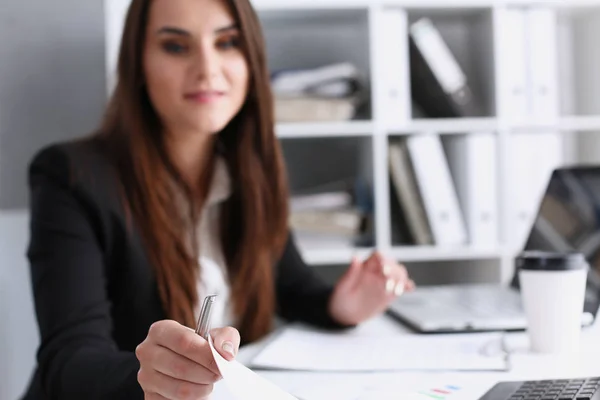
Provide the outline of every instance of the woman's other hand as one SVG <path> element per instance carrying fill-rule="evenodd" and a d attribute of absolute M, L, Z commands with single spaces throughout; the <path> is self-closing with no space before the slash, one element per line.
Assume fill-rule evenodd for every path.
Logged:
<path fill-rule="evenodd" d="M 384 311 L 395 298 L 403 293 L 414 289 L 415 284 L 409 277 L 405 267 L 393 260 L 387 259 L 378 252 L 374 252 L 363 263 L 355 257 L 349 268 L 337 283 L 329 304 L 329 310 L 332 317 L 340 323 L 347 325 L 356 325 Z"/>
<path fill-rule="evenodd" d="M 144 392 L 146 400 L 168 400 L 206 399 L 212 392 L 214 383 L 218 381 L 221 377 L 208 342 L 191 329 L 171 320 L 165 320 L 154 323 L 150 328 L 147 337 L 136 349 L 136 355 L 140 363 L 140 368 L 138 374 L 138 381 Z M 239 333 L 235 328 L 228 327 L 210 330 L 215 348 L 225 359 L 230 360 L 234 359 L 239 347 L 240 339 Z"/>

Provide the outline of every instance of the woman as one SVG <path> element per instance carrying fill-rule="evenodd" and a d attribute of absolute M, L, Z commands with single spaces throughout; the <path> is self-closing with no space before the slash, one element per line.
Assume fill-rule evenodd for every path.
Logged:
<path fill-rule="evenodd" d="M 199 300 L 208 293 L 218 293 L 221 307 L 214 315 L 213 326 L 230 326 L 212 331 L 217 349 L 227 359 L 234 358 L 241 340 L 251 343 L 269 332 L 273 315 L 331 328 L 351 327 L 383 311 L 395 296 L 414 287 L 404 268 L 376 253 L 364 261 L 355 260 L 334 288 L 322 283 L 300 257 L 287 227 L 287 193 L 282 156 L 276 139 L 263 40 L 257 18 L 247 0 L 133 0 L 127 15 L 118 68 L 119 80 L 101 128 L 91 138 L 49 146 L 36 155 L 30 166 L 31 208 L 31 240 L 28 252 L 41 340 L 37 368 L 26 399 L 195 399 L 208 397 L 219 374 L 205 340 L 193 332 Z"/>

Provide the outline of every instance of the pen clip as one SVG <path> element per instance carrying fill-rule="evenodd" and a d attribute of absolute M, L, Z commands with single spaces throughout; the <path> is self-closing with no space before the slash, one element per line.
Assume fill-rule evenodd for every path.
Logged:
<path fill-rule="evenodd" d="M 210 327 L 210 318 L 213 305 L 216 299 L 216 295 L 209 295 L 204 298 L 197 324 L 196 328 L 195 333 L 199 335 L 205 339 L 208 339 L 208 334 Z"/>

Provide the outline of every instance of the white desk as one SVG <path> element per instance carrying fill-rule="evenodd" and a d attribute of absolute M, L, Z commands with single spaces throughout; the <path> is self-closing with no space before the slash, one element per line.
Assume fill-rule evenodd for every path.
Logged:
<path fill-rule="evenodd" d="M 330 382 L 338 382 L 376 384 L 384 382 L 388 385 L 392 382 L 401 390 L 403 386 L 418 380 L 455 379 L 472 381 L 474 385 L 471 395 L 474 400 L 484 393 L 498 380 L 554 379 L 585 376 L 600 376 L 600 323 L 596 322 L 593 326 L 584 329 L 582 336 L 582 354 L 571 360 L 567 360 L 554 356 L 530 354 L 527 350 L 527 335 L 523 333 L 507 333 L 507 344 L 510 351 L 511 369 L 506 372 L 428 372 L 360 373 L 332 373 L 265 371 L 256 371 L 262 376 L 272 381 L 287 391 L 293 394 L 308 387 L 319 388 Z M 360 326 L 348 334 L 369 335 L 376 341 L 378 336 L 393 334 L 413 334 L 399 323 L 386 316 L 380 316 Z M 262 348 L 266 340 L 242 348 L 238 356 L 239 362 L 246 363 Z"/>

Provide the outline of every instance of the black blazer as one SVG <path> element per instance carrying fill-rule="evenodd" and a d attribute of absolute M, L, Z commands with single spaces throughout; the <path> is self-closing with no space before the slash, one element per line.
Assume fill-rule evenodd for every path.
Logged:
<path fill-rule="evenodd" d="M 31 235 L 28 250 L 34 299 L 41 340 L 37 356 L 38 364 L 24 399 L 83 400 L 143 399 L 143 393 L 137 382 L 138 361 L 134 353 L 136 346 L 144 340 L 151 324 L 166 317 L 159 298 L 156 282 L 139 234 L 126 228 L 124 213 L 118 196 L 116 175 L 100 139 L 87 139 L 56 144 L 42 149 L 34 158 L 29 167 L 29 182 L 31 193 Z M 328 316 L 327 305 L 333 287 L 319 280 L 314 271 L 303 262 L 290 234 L 283 255 L 275 267 L 275 284 L 278 315 L 286 319 L 303 321 L 323 327 L 340 327 Z"/>

